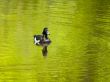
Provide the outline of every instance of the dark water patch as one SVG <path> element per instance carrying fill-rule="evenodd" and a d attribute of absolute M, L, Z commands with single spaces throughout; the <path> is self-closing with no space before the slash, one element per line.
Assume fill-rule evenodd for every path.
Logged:
<path fill-rule="evenodd" d="M 110 14 L 109 11 L 109 7 L 110 5 L 107 3 L 110 3 L 105 1 L 107 0 L 103 1 L 99 0 L 99 3 L 96 3 L 97 7 L 96 5 L 95 12 L 95 17 L 97 18 L 94 18 L 93 27 L 94 30 L 92 31 L 97 34 L 94 35 L 97 35 L 97 38 L 99 35 L 100 39 L 102 35 L 102 38 L 104 34 L 104 38 L 106 36 L 110 36 L 108 31 L 109 30 L 105 28 L 108 27 L 110 22 L 106 20 L 110 19 L 109 18 L 108 14 Z"/>
<path fill-rule="evenodd" d="M 98 54 L 96 53 L 100 52 L 100 45 L 93 43 L 88 44 L 86 47 L 86 51 L 85 49 L 86 53 L 87 54 Z"/>
<path fill-rule="evenodd" d="M 110 29 L 100 28 L 94 28 L 93 32 L 92 33 L 93 36 L 101 38 L 107 37 L 110 38 Z"/>
<path fill-rule="evenodd" d="M 99 62 L 98 64 L 99 55 L 101 48 L 100 49 L 101 45 L 98 43 L 89 43 L 86 47 L 85 53 L 86 52 L 84 56 L 84 61 L 85 61 L 83 65 L 85 66 L 81 68 L 84 69 L 81 73 L 83 74 L 79 77 L 81 82 L 95 82 L 98 76 L 98 75 L 97 71 L 99 66 L 98 67 Z"/>
<path fill-rule="evenodd" d="M 105 38 L 110 38 L 109 22 L 109 4 L 107 3 L 110 3 L 106 1 L 108 0 L 102 1 L 104 0 L 101 0 L 94 2 L 92 5 L 94 9 L 91 10 L 93 11 L 87 11 L 83 13 L 91 12 L 93 13 L 91 17 L 90 18 L 91 21 L 89 23 L 88 28 L 90 28 L 89 32 L 90 31 L 89 33 L 88 33 L 90 37 L 88 37 L 89 42 L 88 42 L 86 47 L 85 48 L 84 61 L 85 61 L 83 65 L 84 65 L 82 69 L 84 69 L 84 72 L 83 70 L 81 76 L 82 74 L 81 78 L 80 76 L 81 82 L 98 82 L 96 81 L 102 78 L 98 78 L 99 74 L 98 72 L 101 68 L 99 67 L 101 63 L 99 63 L 99 61 L 103 63 L 104 62 L 100 60 L 100 57 L 104 55 L 107 56 L 108 53 L 107 53 L 109 50 L 107 46 L 107 42 L 103 42 L 104 39 L 105 41 L 107 40 L 103 38 L 107 37 Z M 104 54 L 105 53 L 107 54 Z"/>

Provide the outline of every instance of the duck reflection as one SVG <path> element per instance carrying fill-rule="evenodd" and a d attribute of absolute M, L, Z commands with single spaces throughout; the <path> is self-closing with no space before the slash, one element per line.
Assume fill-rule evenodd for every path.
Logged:
<path fill-rule="evenodd" d="M 49 43 L 45 43 L 41 46 L 43 47 L 42 50 L 42 55 L 46 57 L 48 53 L 48 46 L 50 45 L 51 41 Z"/>
<path fill-rule="evenodd" d="M 48 52 L 48 51 L 47 47 L 49 47 L 45 45 L 44 47 L 43 45 L 42 54 L 43 56 L 47 56 Z"/>

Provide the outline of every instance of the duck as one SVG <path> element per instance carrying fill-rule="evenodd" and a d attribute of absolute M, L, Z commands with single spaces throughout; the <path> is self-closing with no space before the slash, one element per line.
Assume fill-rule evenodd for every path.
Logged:
<path fill-rule="evenodd" d="M 52 42 L 51 41 L 48 37 L 49 34 L 50 36 L 50 34 L 47 27 L 46 26 L 43 30 L 42 34 L 40 35 L 34 35 L 34 44 L 37 45 L 41 45 L 42 46 L 46 44 L 47 45 L 48 45 Z"/>

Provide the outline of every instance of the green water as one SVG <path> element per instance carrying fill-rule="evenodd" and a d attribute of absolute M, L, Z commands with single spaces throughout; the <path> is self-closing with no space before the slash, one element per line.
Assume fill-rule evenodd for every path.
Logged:
<path fill-rule="evenodd" d="M 110 46 L 110 1 L 108 0 L 0 0 L 0 82 L 110 82 Z M 45 58 L 42 54 L 42 47 L 34 45 L 33 35 L 42 33 L 42 29 L 46 26 L 47 26 L 50 32 L 49 36 L 52 41 L 52 42 L 48 47 L 48 54 Z"/>

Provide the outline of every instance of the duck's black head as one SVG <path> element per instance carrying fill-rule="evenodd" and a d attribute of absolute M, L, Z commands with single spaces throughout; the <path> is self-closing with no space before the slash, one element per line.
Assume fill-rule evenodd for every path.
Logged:
<path fill-rule="evenodd" d="M 46 26 L 43 30 L 43 31 L 47 31 L 48 29 Z"/>

